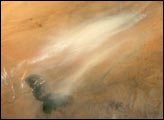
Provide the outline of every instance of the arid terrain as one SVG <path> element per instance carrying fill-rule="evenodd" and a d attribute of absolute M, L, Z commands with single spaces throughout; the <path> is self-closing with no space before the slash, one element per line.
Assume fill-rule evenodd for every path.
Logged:
<path fill-rule="evenodd" d="M 80 1 L 73 2 L 59 1 L 44 2 L 34 1 L 2 1 L 1 4 L 1 114 L 2 118 L 87 118 L 91 119 L 96 118 L 111 118 L 115 119 L 122 118 L 163 118 L 163 2 L 143 2 L 145 1 L 132 2 L 94 1 L 96 2 L 86 1 L 88 2 Z M 33 73 L 43 77 L 46 84 L 44 89 L 50 93 L 72 96 L 67 105 L 57 107 L 48 114 L 43 111 L 42 105 L 44 100 L 36 100 L 34 87 L 29 85 L 25 81 L 29 75 Z M 62 97 L 59 101 L 66 98 Z"/>

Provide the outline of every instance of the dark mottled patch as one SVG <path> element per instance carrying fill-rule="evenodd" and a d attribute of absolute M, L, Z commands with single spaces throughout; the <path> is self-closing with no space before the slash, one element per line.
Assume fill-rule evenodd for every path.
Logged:
<path fill-rule="evenodd" d="M 69 103 L 69 102 L 72 98 L 71 96 L 61 95 L 63 94 L 52 93 L 46 92 L 48 87 L 46 87 L 46 79 L 43 77 L 39 75 L 35 74 L 33 74 L 29 75 L 26 79 L 26 81 L 30 87 L 33 91 L 32 92 L 35 98 L 40 101 L 43 102 L 43 106 L 42 109 L 44 113 L 49 114 L 54 110 Z"/>

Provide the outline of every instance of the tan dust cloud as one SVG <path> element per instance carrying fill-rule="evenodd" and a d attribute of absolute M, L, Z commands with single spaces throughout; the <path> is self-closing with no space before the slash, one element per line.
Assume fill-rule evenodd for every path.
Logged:
<path fill-rule="evenodd" d="M 105 60 L 107 56 L 109 56 L 115 53 L 120 47 L 122 45 L 128 41 L 126 40 L 122 40 L 114 42 L 114 45 L 111 41 L 111 46 L 98 52 L 96 52 L 98 49 L 103 47 L 103 43 L 108 42 L 110 45 L 110 37 L 111 37 L 130 27 L 134 25 L 138 22 L 143 19 L 145 15 L 137 13 L 122 13 L 112 16 L 104 17 L 100 19 L 96 19 L 87 21 L 83 23 L 77 27 L 71 30 L 60 33 L 60 35 L 50 40 L 49 44 L 46 45 L 40 53 L 40 56 L 32 60 L 31 64 L 47 61 L 47 59 L 54 61 L 58 59 L 58 55 L 62 54 L 63 51 L 68 50 L 69 50 L 69 54 L 64 54 L 65 58 L 58 63 L 61 65 L 66 65 L 77 59 L 79 56 L 87 54 L 87 58 L 81 62 L 79 68 L 74 74 L 73 72 L 71 76 L 69 76 L 59 83 L 58 84 L 58 85 L 54 87 L 54 92 L 57 92 L 65 94 L 72 94 L 73 91 L 80 85 L 84 82 L 83 76 L 92 68 Z M 48 68 L 55 69 L 55 67 L 53 64 L 49 64 Z M 129 52 L 129 51 L 133 52 L 133 50 L 125 51 L 125 52 Z M 130 41 L 133 39 L 129 39 Z"/>

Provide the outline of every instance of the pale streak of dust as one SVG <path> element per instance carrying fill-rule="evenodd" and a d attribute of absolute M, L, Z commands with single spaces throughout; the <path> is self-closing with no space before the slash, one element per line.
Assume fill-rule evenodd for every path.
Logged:
<path fill-rule="evenodd" d="M 92 56 L 89 56 L 83 63 L 79 66 L 83 69 L 76 72 L 71 76 L 64 80 L 59 86 L 63 84 L 67 86 L 65 87 L 67 88 L 63 89 L 63 86 L 57 88 L 60 90 L 64 90 L 63 93 L 66 90 L 70 91 L 70 94 L 75 91 L 76 88 L 78 87 L 79 83 L 85 81 L 77 78 L 81 78 L 85 73 L 89 71 L 89 68 L 86 67 L 90 67 L 100 63 L 104 60 L 102 58 L 100 59 L 99 60 L 100 55 L 102 57 L 104 57 L 108 54 L 110 56 L 107 52 L 103 51 L 102 50 L 101 55 L 97 54 L 88 54 Z M 34 62 L 30 64 L 37 63 L 41 62 L 47 59 L 53 59 L 55 55 L 54 55 L 57 49 L 60 52 L 56 54 L 60 54 L 61 52 L 61 51 L 65 50 L 65 46 L 61 49 L 60 44 L 62 47 L 62 42 L 65 44 L 66 42 L 67 44 L 66 40 L 67 39 L 70 37 L 64 37 L 65 39 L 61 42 L 53 43 L 53 42 L 46 46 L 52 45 L 50 46 L 53 46 L 49 49 L 45 49 L 45 51 L 41 52 L 40 56 L 35 59 L 34 57 L 33 61 Z M 80 46 L 81 42 L 79 40 L 79 44 L 74 45 L 75 45 L 75 49 L 77 45 L 77 49 L 76 50 L 74 49 L 71 49 L 72 44 L 73 46 L 72 42 L 70 42 L 71 44 L 67 43 L 69 44 L 67 47 L 66 45 L 66 49 L 68 46 L 71 46 L 68 48 L 72 50 L 72 53 L 65 55 L 68 56 L 66 60 L 62 60 L 61 63 L 62 64 L 68 64 L 74 59 L 78 58 L 78 56 L 75 56 L 83 53 L 83 54 L 85 58 L 85 53 L 89 52 L 88 51 L 88 45 L 87 47 L 78 49 Z M 116 48 L 115 50 L 113 46 L 110 46 L 113 48 L 109 49 L 105 49 L 108 51 L 108 50 L 114 54 L 114 50 L 115 52 L 118 47 L 118 50 L 120 45 L 116 43 Z M 160 24 L 161 23 L 157 22 L 153 23 L 155 24 L 151 24 L 152 29 L 155 25 Z M 4 74 L 1 73 L 1 80 L 3 76 L 4 77 L 5 77 L 5 73 L 6 71 L 4 68 Z M 120 115 L 114 114 L 113 113 L 112 117 L 115 118 Z M 12 39 L 7 40 L 6 38 L 6 41 L 3 41 L 4 42 L 6 43 L 10 41 Z M 46 55 L 47 51 L 51 51 L 51 50 L 53 51 Z M 70 85 L 65 83 L 69 83 L 70 79 L 72 80 Z M 108 41 L 110 41 L 110 37 L 111 37 L 114 35 L 110 35 L 112 36 L 109 36 Z M 52 67 L 53 70 L 54 66 L 51 64 L 53 66 L 46 66 L 48 67 Z M 116 31 L 116 35 L 120 36 L 119 35 L 121 34 L 117 34 L 118 33 Z M 86 44 L 84 41 L 83 45 L 85 46 Z M 13 72 L 16 69 L 12 69 Z M 20 66 L 21 63 L 17 65 Z M 59 39 L 59 41 L 61 40 L 63 39 Z M 94 51 L 94 49 L 90 52 Z M 141 10 L 142 11 L 145 7 Z M 82 51 L 87 50 L 84 52 Z M 138 29 L 141 30 L 141 29 L 142 28 Z M 103 40 L 101 41 L 106 41 L 104 40 Z M 95 51 L 97 52 L 99 50 Z M 20 101 L 19 105 L 21 103 Z M 27 112 L 26 112 L 24 113 L 29 113 Z M 29 115 L 32 116 L 32 115 L 33 114 Z M 25 115 L 24 115 L 22 116 L 27 116 Z M 71 33 L 70 36 L 72 35 Z M 90 63 L 91 61 L 91 64 L 88 63 Z M 155 6 L 154 8 L 156 8 Z M 120 12 L 122 12 L 121 10 Z M 117 31 L 117 29 L 115 30 Z M 71 40 L 73 41 L 75 40 Z M 2 42 L 1 40 L 1 44 Z M 92 41 L 91 43 L 93 43 Z M 94 48 L 96 49 L 98 48 Z M 130 52 L 132 52 L 131 50 Z M 23 62 L 22 64 L 24 64 Z M 126 28 L 125 29 L 126 31 Z M 55 48 L 56 46 L 56 49 Z M 88 59 L 88 62 L 87 61 Z M 16 77 L 17 79 L 17 76 Z M 12 87 L 13 89 L 13 86 Z M 77 87 L 74 87 L 75 86 Z M 31 109 L 30 110 L 31 112 Z"/>
<path fill-rule="evenodd" d="M 146 16 L 143 14 L 139 14 L 138 12 L 136 13 L 123 13 L 116 15 L 108 17 L 104 17 L 103 19 L 93 20 L 95 22 L 86 22 L 74 29 L 67 32 L 60 34 L 63 36 L 59 36 L 55 38 L 54 37 L 55 41 L 53 44 L 53 40 L 40 52 L 41 56 L 38 57 L 33 59 L 31 63 L 32 64 L 39 62 L 45 61 L 47 59 L 57 59 L 55 57 L 62 53 L 64 50 L 68 49 L 70 50 L 69 54 L 66 54 L 66 59 L 60 61 L 60 64 L 69 64 L 74 60 L 75 60 L 81 55 L 85 54 L 89 54 L 89 55 L 86 60 L 83 61 L 80 65 L 80 69 L 64 80 L 60 82 L 56 88 L 55 87 L 54 92 L 56 92 L 66 94 L 72 94 L 84 81 L 83 76 L 92 68 L 105 60 L 107 56 L 109 56 L 113 54 L 119 49 L 121 45 L 125 44 L 128 40 L 122 40 L 118 41 L 112 45 L 112 43 L 110 47 L 103 50 L 99 53 L 94 54 L 95 51 L 102 47 L 104 42 L 108 41 L 110 44 L 110 37 L 116 35 L 122 31 L 123 31 L 134 25 L 144 18 Z M 52 64 L 48 67 L 54 69 Z M 134 50 L 130 50 L 131 52 Z"/>
<path fill-rule="evenodd" d="M 36 63 L 59 54 L 65 50 L 67 48 L 68 48 L 72 49 L 71 56 L 70 58 L 73 59 L 79 55 L 81 54 L 79 53 L 86 51 L 86 52 L 95 50 L 96 49 L 101 46 L 101 44 L 105 42 L 107 39 L 108 38 L 115 35 L 124 30 L 132 26 L 132 25 L 136 23 L 144 17 L 145 17 L 145 14 L 140 14 L 140 16 L 138 12 L 136 13 L 123 13 L 113 16 L 106 17 L 102 19 L 98 20 L 94 20 L 85 22 L 72 30 L 67 31 L 62 33 L 58 36 L 51 40 L 49 44 L 41 51 L 40 56 L 31 60 L 32 61 L 31 64 Z"/>

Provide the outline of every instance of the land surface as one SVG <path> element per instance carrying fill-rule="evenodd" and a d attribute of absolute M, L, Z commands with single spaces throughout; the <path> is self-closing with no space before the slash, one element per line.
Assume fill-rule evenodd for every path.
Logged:
<path fill-rule="evenodd" d="M 86 2 L 82 1 L 74 2 L 53 2 L 9 1 L 11 2 L 3 1 L 1 3 L 1 91 L 1 112 L 2 118 L 163 118 L 163 2 Z M 59 87 L 59 91 L 64 89 L 64 93 L 69 91 L 73 99 L 69 104 L 54 111 L 50 114 L 43 113 L 42 108 L 42 103 L 36 100 L 32 93 L 31 89 L 27 86 L 23 79 L 33 72 L 45 76 L 51 92 L 54 92 L 57 84 L 63 81 L 62 87 Z M 85 38 L 91 42 L 79 42 L 74 44 L 76 40 L 69 41 L 70 39 L 66 40 L 65 31 L 68 31 L 88 20 L 95 21 L 105 17 L 110 16 L 119 22 L 110 25 L 121 25 L 110 31 L 115 30 L 116 34 L 109 36 L 107 40 L 99 36 L 97 41 L 90 41 L 89 36 Z M 46 53 L 55 49 L 47 49 L 52 48 L 56 43 L 60 43 L 60 39 L 55 38 L 59 36 L 65 36 L 62 40 L 66 44 L 68 40 L 69 46 L 61 52 L 57 54 L 52 52 L 55 57 L 48 58 L 44 60 L 37 60 L 40 56 L 44 56 L 41 51 L 45 50 Z M 129 14 L 135 14 L 137 11 L 143 18 L 137 22 L 134 22 L 137 18 L 126 21 L 125 17 L 120 17 L 119 13 L 124 13 L 128 20 Z M 90 51 L 90 45 L 99 42 L 102 38 L 102 45 L 98 44 L 98 48 L 94 48 Z M 76 35 L 80 38 L 86 35 L 78 34 L 78 28 L 76 33 L 72 32 L 71 37 Z M 98 35 L 96 24 L 93 27 L 96 32 L 92 35 Z M 125 27 L 132 23 L 131 27 Z M 108 30 L 105 34 L 111 34 Z M 125 23 L 122 27 L 121 22 Z M 78 53 L 73 51 L 77 49 Z M 116 14 L 119 16 L 117 20 Z M 86 33 L 87 28 L 83 33 Z M 104 30 L 107 28 L 103 26 Z M 99 31 L 103 31 L 101 28 Z"/>

